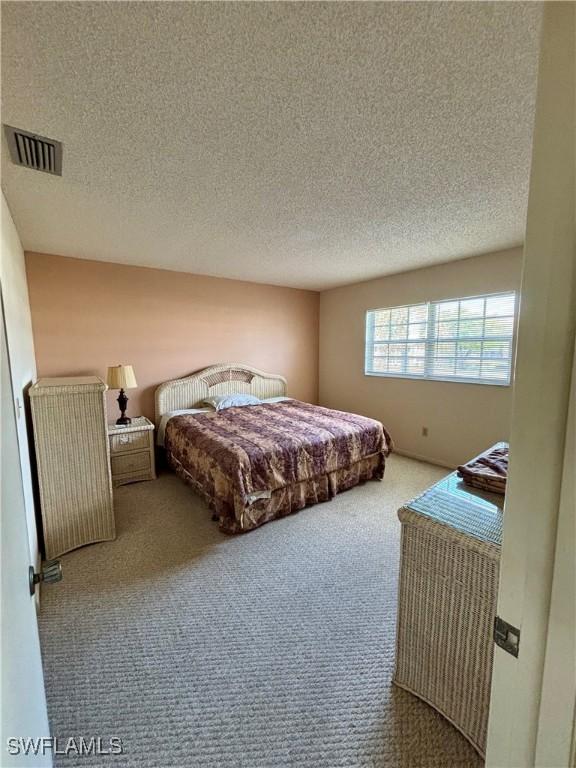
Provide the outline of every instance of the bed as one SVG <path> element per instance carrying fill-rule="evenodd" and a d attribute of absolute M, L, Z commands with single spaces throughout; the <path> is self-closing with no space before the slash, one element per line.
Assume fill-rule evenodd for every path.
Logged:
<path fill-rule="evenodd" d="M 384 475 L 385 461 L 392 448 L 391 438 L 380 422 L 361 416 L 309 404 L 287 397 L 287 385 L 284 377 L 239 364 L 213 365 L 182 379 L 169 381 L 156 388 L 155 402 L 159 444 L 165 449 L 168 465 L 207 502 L 222 531 L 233 534 L 247 532 L 269 521 L 333 498 L 336 494 L 369 480 L 381 480 Z M 204 405 L 206 397 L 235 394 L 251 395 L 262 400 L 258 404 L 215 410 Z"/>

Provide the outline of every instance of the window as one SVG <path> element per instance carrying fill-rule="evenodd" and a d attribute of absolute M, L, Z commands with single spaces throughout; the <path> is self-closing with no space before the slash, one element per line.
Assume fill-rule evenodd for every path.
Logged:
<path fill-rule="evenodd" d="M 366 327 L 365 375 L 369 375 L 508 385 L 511 379 L 515 309 L 515 293 L 495 294 L 367 311 Z"/>

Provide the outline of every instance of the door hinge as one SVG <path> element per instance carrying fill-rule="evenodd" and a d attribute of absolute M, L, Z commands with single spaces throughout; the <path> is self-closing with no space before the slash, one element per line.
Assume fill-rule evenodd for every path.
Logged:
<path fill-rule="evenodd" d="M 520 630 L 497 616 L 496 615 L 494 625 L 494 642 L 501 648 L 515 657 L 518 657 L 520 638 Z"/>

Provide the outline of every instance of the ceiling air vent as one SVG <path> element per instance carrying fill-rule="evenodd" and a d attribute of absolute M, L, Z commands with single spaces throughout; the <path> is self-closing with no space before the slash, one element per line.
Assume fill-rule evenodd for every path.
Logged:
<path fill-rule="evenodd" d="M 6 125 L 4 126 L 12 160 L 16 164 L 28 168 L 62 176 L 62 146 L 61 142 Z"/>

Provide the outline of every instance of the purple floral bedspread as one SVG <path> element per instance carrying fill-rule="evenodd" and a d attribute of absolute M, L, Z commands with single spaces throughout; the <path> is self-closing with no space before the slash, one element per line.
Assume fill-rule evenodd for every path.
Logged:
<path fill-rule="evenodd" d="M 167 424 L 165 443 L 171 463 L 179 466 L 219 513 L 228 509 L 237 517 L 246 509 L 282 489 L 339 472 L 370 458 L 370 477 L 379 479 L 383 477 L 385 459 L 392 447 L 390 437 L 380 422 L 361 416 L 317 406 L 294 400 L 279 403 L 230 408 L 217 412 L 174 416 Z"/>

